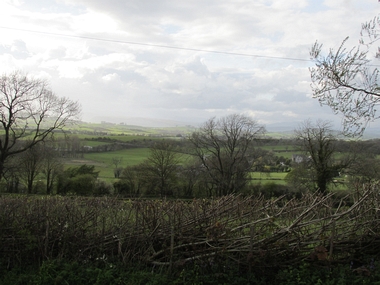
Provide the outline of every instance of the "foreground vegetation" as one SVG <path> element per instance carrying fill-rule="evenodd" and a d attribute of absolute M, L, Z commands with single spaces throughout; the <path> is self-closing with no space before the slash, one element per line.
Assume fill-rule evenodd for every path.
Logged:
<path fill-rule="evenodd" d="M 379 265 L 380 227 L 378 215 L 379 201 L 377 184 L 342 199 L 337 199 L 332 195 L 306 194 L 301 199 L 282 197 L 275 199 L 266 199 L 262 197 L 246 197 L 230 195 L 216 199 L 174 200 L 129 200 L 103 197 L 99 198 L 84 197 L 34 196 L 0 196 L 1 215 L 0 220 L 0 261 L 4 280 L 15 280 L 30 272 L 33 277 L 24 277 L 24 284 L 80 284 L 85 278 L 92 284 L 210 284 L 237 284 L 243 282 L 250 284 L 272 284 L 276 282 L 285 282 L 279 284 L 293 284 L 297 278 L 311 284 L 355 284 L 353 280 L 360 280 L 361 284 L 370 284 L 379 273 Z M 350 283 L 337 283 L 341 278 L 353 277 Z M 329 280 L 336 283 L 325 283 Z"/>
<path fill-rule="evenodd" d="M 126 266 L 120 263 L 118 264 L 101 261 L 96 263 L 84 264 L 76 262 L 63 261 L 46 261 L 39 268 L 15 269 L 5 272 L 3 269 L 0 285 L 47 285 L 56 284 L 107 285 L 119 284 L 132 285 L 176 285 L 199 284 L 208 285 L 233 284 L 237 285 L 244 284 L 262 285 L 271 284 L 295 285 L 302 284 L 308 285 L 323 284 L 333 285 L 378 284 L 380 268 L 378 261 L 371 268 L 370 274 L 362 273 L 358 270 L 353 270 L 348 264 L 341 264 L 323 267 L 306 262 L 297 267 L 290 267 L 286 269 L 281 269 L 270 278 L 265 278 L 249 273 L 242 274 L 231 268 L 223 271 L 216 272 L 205 269 L 198 265 L 192 267 L 177 274 L 172 274 L 149 268 L 142 268 L 135 265 Z"/>

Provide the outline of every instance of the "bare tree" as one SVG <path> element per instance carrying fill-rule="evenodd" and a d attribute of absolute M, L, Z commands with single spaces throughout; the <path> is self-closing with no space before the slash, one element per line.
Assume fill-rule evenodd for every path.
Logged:
<path fill-rule="evenodd" d="M 27 189 L 27 193 L 29 194 L 33 193 L 33 189 L 35 178 L 41 173 L 44 157 L 44 153 L 42 150 L 42 145 L 38 144 L 17 155 L 18 171 L 19 176 L 25 184 Z M 30 142 L 26 142 L 27 144 Z"/>
<path fill-rule="evenodd" d="M 348 166 L 351 160 L 343 160 L 338 163 L 334 158 L 334 154 L 336 153 L 336 145 L 337 137 L 334 133 L 331 122 L 318 120 L 314 125 L 310 120 L 306 120 L 295 132 L 295 135 L 299 143 L 301 148 L 305 153 L 305 154 L 308 159 L 307 163 L 314 172 L 316 188 L 323 194 L 327 193 L 327 184 L 332 181 L 339 171 Z"/>
<path fill-rule="evenodd" d="M 380 15 L 379 15 L 377 16 L 376 16 L 371 20 L 363 24 L 362 25 L 362 29 L 360 34 L 361 36 L 360 43 L 368 47 L 371 47 L 375 42 L 379 40 L 380 32 Z M 377 47 L 376 57 L 380 59 L 380 47 Z"/>
<path fill-rule="evenodd" d="M 370 50 L 371 45 L 376 42 L 380 33 L 380 19 L 379 16 L 370 21 L 362 25 L 362 37 L 360 46 L 347 49 L 345 46 L 348 37 L 345 39 L 337 50 L 330 49 L 326 56 L 323 54 L 322 45 L 317 42 L 312 46 L 310 53 L 311 57 L 315 61 L 315 66 L 310 68 L 313 97 L 319 100 L 320 104 L 330 106 L 335 113 L 343 114 L 344 118 L 343 123 L 344 133 L 348 135 L 362 135 L 369 122 L 373 121 L 379 118 L 376 112 L 376 108 L 380 101 L 379 74 L 378 68 L 372 64 L 369 58 Z M 363 39 L 363 37 L 368 37 L 368 41 Z M 380 48 L 376 54 L 379 57 Z"/>
<path fill-rule="evenodd" d="M 43 144 L 43 160 L 42 164 L 41 171 L 44 175 L 46 180 L 46 193 L 49 195 L 53 193 L 54 184 L 58 178 L 58 175 L 63 172 L 63 164 L 58 152 L 54 149 L 53 149 L 52 145 L 47 144 Z"/>
<path fill-rule="evenodd" d="M 315 169 L 311 168 L 309 163 L 307 162 L 309 161 L 303 161 L 298 163 L 294 163 L 292 167 L 292 170 L 286 175 L 285 180 L 293 192 L 309 192 L 310 190 L 315 188 L 315 182 L 316 174 Z"/>
<path fill-rule="evenodd" d="M 138 197 L 146 181 L 145 182 L 146 168 L 142 164 L 137 165 L 124 167 L 120 176 L 120 180 L 114 183 L 114 188 L 117 194 L 125 195 L 129 195 L 132 197 Z"/>
<path fill-rule="evenodd" d="M 154 181 L 157 186 L 159 190 L 159 194 L 162 196 L 170 193 L 175 180 L 176 180 L 177 168 L 181 161 L 181 154 L 177 153 L 173 143 L 166 141 L 161 141 L 155 143 L 150 149 L 149 155 L 147 159 L 143 164 L 147 172 L 146 176 L 150 177 L 151 181 Z"/>
<path fill-rule="evenodd" d="M 199 165 L 198 160 L 192 160 L 184 166 L 181 167 L 178 174 L 179 176 L 179 184 L 183 192 L 183 195 L 187 197 L 193 197 L 195 193 L 194 192 L 196 186 L 199 186 L 201 179 L 202 174 L 203 174 L 199 168 Z"/>
<path fill-rule="evenodd" d="M 113 157 L 112 160 L 112 164 L 114 167 L 114 176 L 115 178 L 119 178 L 123 170 L 123 169 L 124 168 L 120 167 L 120 164 L 122 163 L 123 157 Z"/>
<path fill-rule="evenodd" d="M 199 159 L 202 166 L 208 175 L 211 187 L 214 188 L 217 196 L 225 195 L 239 191 L 247 183 L 247 175 L 251 170 L 251 164 L 248 158 L 248 152 L 253 143 L 256 138 L 265 133 L 265 128 L 249 117 L 244 115 L 234 114 L 219 119 L 213 118 L 204 123 L 201 128 L 190 136 L 190 141 L 192 142 L 194 154 Z"/>
<path fill-rule="evenodd" d="M 25 189 L 22 184 L 20 180 L 19 169 L 19 165 L 17 155 L 15 155 L 7 159 L 4 173 L 3 174 L 3 180 L 5 180 L 5 185 L 4 183 L 5 188 L 3 190 L 10 193 L 19 193 L 20 191 Z"/>
<path fill-rule="evenodd" d="M 2 127 L 2 135 L 0 139 L 0 180 L 4 172 L 4 168 L 7 158 L 27 150 L 42 141 L 50 134 L 56 130 L 61 129 L 78 117 L 80 113 L 80 105 L 76 102 L 64 97 L 59 97 L 54 94 L 49 87 L 46 81 L 29 77 L 18 71 L 0 77 L 0 94 L 1 98 L 0 105 L 0 124 Z M 29 143 L 19 144 L 18 142 L 27 137 Z"/>

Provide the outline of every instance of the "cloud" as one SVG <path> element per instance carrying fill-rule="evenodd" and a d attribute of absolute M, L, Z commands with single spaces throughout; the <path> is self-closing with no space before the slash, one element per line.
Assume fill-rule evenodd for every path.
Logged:
<path fill-rule="evenodd" d="M 221 116 L 233 113 L 246 113 L 265 123 L 301 120 L 308 118 L 331 118 L 336 121 L 341 121 L 327 108 L 323 108 L 311 97 L 309 67 L 313 64 L 308 61 L 310 47 L 317 40 L 327 47 L 337 47 L 346 36 L 351 36 L 348 45 L 357 45 L 361 23 L 372 19 L 378 3 L 374 1 L 364 0 L 358 5 L 356 1 L 266 0 L 253 1 L 247 0 L 173 1 L 139 0 L 124 1 L 114 0 L 62 0 L 58 1 L 38 0 L 34 1 L 9 1 L 0 4 L 0 26 L 11 28 L 1 30 L 3 34 L 0 44 L 1 73 L 17 69 L 48 78 L 56 94 L 79 100 L 83 106 L 83 119 L 90 120 L 104 114 L 120 118 L 147 116 L 151 118 L 170 119 L 187 122 L 202 122 L 213 116 Z M 205 52 L 201 50 L 216 51 L 220 53 Z"/>

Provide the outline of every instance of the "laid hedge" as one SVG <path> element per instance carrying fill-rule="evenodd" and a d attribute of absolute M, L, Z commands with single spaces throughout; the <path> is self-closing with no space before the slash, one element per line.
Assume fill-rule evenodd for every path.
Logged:
<path fill-rule="evenodd" d="M 379 195 L 376 187 L 372 185 L 347 197 L 337 200 L 332 195 L 306 194 L 299 199 L 282 197 L 271 199 L 260 197 L 226 196 L 218 199 L 170 200 L 127 200 L 107 197 L 11 196 L 0 197 L 0 267 L 9 272 L 22 268 L 39 268 L 53 262 L 68 264 L 76 264 L 80 267 L 99 263 L 116 264 L 126 266 L 139 265 L 142 269 L 176 276 L 190 272 L 197 272 L 203 276 L 213 275 L 239 276 L 243 278 L 254 276 L 260 280 L 269 280 L 280 272 L 306 264 L 331 269 L 342 267 L 352 271 L 357 267 L 374 274 L 365 258 L 369 257 L 376 263 L 380 252 Z"/>

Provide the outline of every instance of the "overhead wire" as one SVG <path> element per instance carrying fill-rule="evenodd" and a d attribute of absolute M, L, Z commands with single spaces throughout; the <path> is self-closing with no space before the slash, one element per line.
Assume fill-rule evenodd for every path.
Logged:
<path fill-rule="evenodd" d="M 195 48 L 183 47 L 167 45 L 148 43 L 129 41 L 102 38 L 67 34 L 49 32 L 26 29 L 16 28 L 12 27 L 0 26 L 0 29 L 5 29 L 26 32 L 34 33 L 53 36 L 67 37 L 72 38 L 85 39 L 99 41 L 116 43 L 132 45 L 136 45 L 150 47 L 154 47 L 170 49 L 201 52 L 219 54 L 250 57 L 262 58 L 280 60 L 298 61 L 305 62 L 313 62 L 313 59 L 306 59 L 289 57 L 275 56 L 271 56 L 255 54 L 244 53 L 213 50 Z M 380 67 L 380 65 L 373 64 L 369 64 L 367 66 Z"/>
<path fill-rule="evenodd" d="M 272 56 L 244 53 L 213 50 L 195 48 L 183 47 L 167 45 L 148 43 L 129 41 L 109 39 L 85 36 L 64 34 L 60 33 L 56 33 L 24 29 L 2 26 L 0 26 L 1 29 L 15 30 L 25 32 L 36 33 L 46 35 L 66 37 L 93 40 L 107 42 L 117 43 L 142 46 L 163 48 L 190 51 L 191 51 L 220 54 L 238 56 L 252 57 L 261 58 L 273 59 L 286 60 L 296 61 L 311 62 L 311 60 L 309 59 L 294 58 L 290 57 Z"/>

